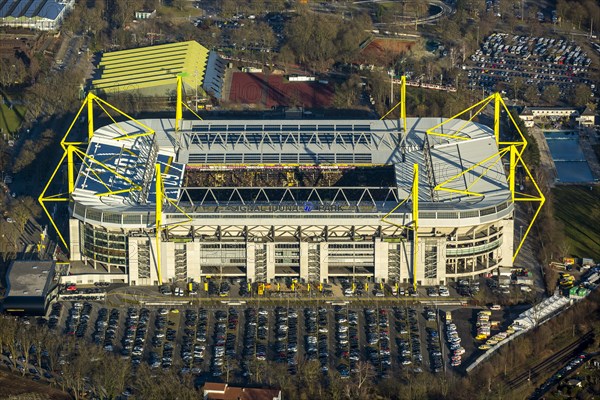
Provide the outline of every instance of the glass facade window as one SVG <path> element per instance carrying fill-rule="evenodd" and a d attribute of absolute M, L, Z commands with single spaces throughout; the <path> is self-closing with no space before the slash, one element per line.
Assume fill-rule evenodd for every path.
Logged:
<path fill-rule="evenodd" d="M 95 227 L 85 224 L 83 238 L 83 254 L 90 259 L 102 263 L 118 266 L 127 266 L 127 236 L 124 234 L 102 231 L 94 228 Z"/>
<path fill-rule="evenodd" d="M 424 256 L 425 260 L 425 265 L 424 272 L 425 278 L 437 278 L 437 271 L 438 257 L 437 253 L 438 249 L 437 245 L 435 241 L 427 241 L 425 248 L 425 252 Z"/>

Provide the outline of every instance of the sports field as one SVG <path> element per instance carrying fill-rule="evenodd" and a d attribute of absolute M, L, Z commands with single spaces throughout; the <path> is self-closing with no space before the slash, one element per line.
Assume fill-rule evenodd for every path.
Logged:
<path fill-rule="evenodd" d="M 565 235 L 571 247 L 571 253 L 579 257 L 593 258 L 593 259 L 600 262 L 600 186 L 566 186 L 556 187 L 552 190 L 553 192 L 555 216 L 565 227 Z"/>
<path fill-rule="evenodd" d="M 22 116 L 25 110 L 23 106 L 15 106 L 11 107 L 8 103 L 11 101 L 9 99 L 4 93 L 0 92 L 0 128 L 2 133 L 13 133 L 17 131 L 22 121 Z"/>
<path fill-rule="evenodd" d="M 290 82 L 284 77 L 280 75 L 267 75 L 259 73 L 249 73 L 235 72 L 232 77 L 231 85 L 228 98 L 229 102 L 240 104 L 254 104 L 260 107 L 271 108 L 277 106 L 302 106 L 306 108 L 317 108 L 330 106 L 333 96 L 333 90 L 331 85 L 317 82 Z"/>

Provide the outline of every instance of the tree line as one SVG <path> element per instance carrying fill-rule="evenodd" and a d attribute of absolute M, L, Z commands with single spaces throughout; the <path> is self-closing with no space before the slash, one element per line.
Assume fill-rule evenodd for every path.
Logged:
<path fill-rule="evenodd" d="M 359 50 L 360 43 L 369 37 L 369 32 L 372 28 L 371 18 L 365 14 L 358 14 L 351 20 L 342 19 L 342 17 L 317 14 L 304 11 L 295 16 L 285 27 L 285 42 L 280 55 L 283 60 L 294 62 L 304 65 L 315 71 L 325 71 L 336 62 L 349 62 L 354 58 Z"/>

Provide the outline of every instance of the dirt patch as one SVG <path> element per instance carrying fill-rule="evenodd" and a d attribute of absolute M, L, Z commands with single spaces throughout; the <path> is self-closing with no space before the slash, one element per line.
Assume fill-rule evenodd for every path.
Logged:
<path fill-rule="evenodd" d="M 383 64 L 387 64 L 393 61 L 398 55 L 410 52 L 417 42 L 409 40 L 390 38 L 374 38 L 365 46 L 357 57 L 356 62 L 363 64 L 375 63 L 379 65 Z"/>
<path fill-rule="evenodd" d="M 17 375 L 10 373 L 5 370 L 0 370 L 0 399 L 8 398 L 16 400 L 71 400 L 71 396 L 59 390 L 52 388 L 45 384 L 35 382 L 30 379 L 21 377 Z"/>

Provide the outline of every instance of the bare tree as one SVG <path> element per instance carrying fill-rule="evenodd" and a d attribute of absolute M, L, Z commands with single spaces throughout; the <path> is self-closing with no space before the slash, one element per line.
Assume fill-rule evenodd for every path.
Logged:
<path fill-rule="evenodd" d="M 16 338 L 16 329 L 17 325 L 15 319 L 11 317 L 5 316 L 0 320 L 0 339 L 2 350 L 7 349 L 10 355 L 10 359 L 14 367 L 16 368 L 17 353 Z"/>
<path fill-rule="evenodd" d="M 130 369 L 131 363 L 123 359 L 104 354 L 100 347 L 94 346 L 98 352 L 97 358 L 94 362 L 96 372 L 92 376 L 92 381 L 96 389 L 101 391 L 103 393 L 97 393 L 100 397 L 105 396 L 109 398 L 116 398 L 124 389 L 131 370 Z"/>
<path fill-rule="evenodd" d="M 369 362 L 359 361 L 356 365 L 356 372 L 354 376 L 353 382 L 356 387 L 356 395 L 361 399 L 366 399 L 370 397 L 373 388 L 372 385 L 373 378 L 375 377 L 375 372 L 372 365 Z"/>

